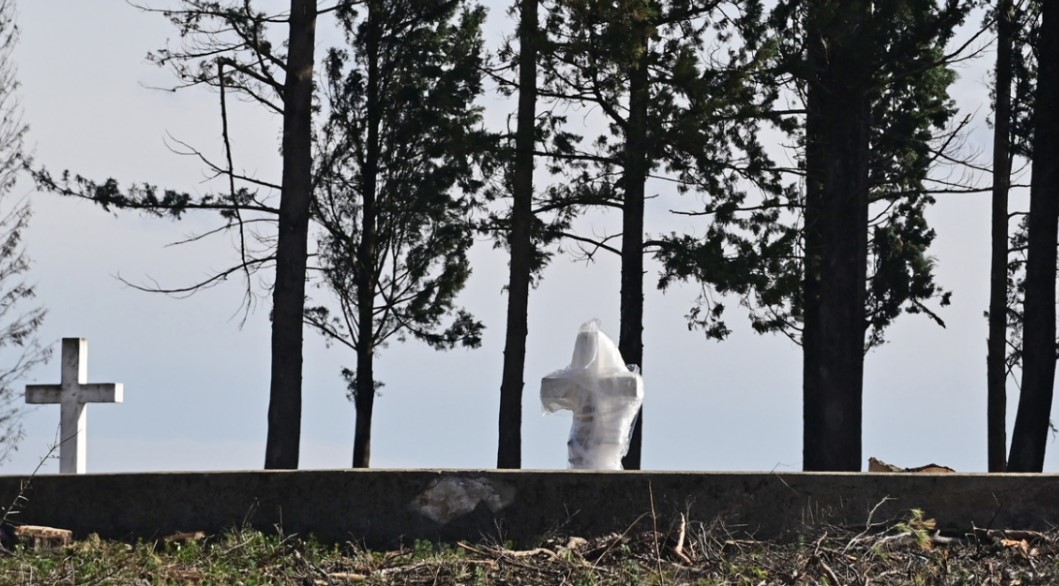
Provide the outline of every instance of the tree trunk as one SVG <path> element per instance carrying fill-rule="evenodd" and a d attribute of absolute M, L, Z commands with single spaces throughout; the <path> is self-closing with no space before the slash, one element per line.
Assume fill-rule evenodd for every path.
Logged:
<path fill-rule="evenodd" d="M 639 56 L 629 70 L 629 110 L 625 141 L 623 186 L 624 190 L 623 215 L 619 350 L 626 363 L 639 365 L 643 369 L 643 252 L 645 186 L 648 170 L 647 135 L 647 117 L 649 97 L 649 34 L 647 23 L 641 17 L 636 20 L 639 29 L 636 33 L 641 43 Z M 622 467 L 627 470 L 641 469 L 643 413 L 642 407 L 635 422 L 627 455 L 622 460 Z"/>
<path fill-rule="evenodd" d="M 291 0 L 288 60 L 285 80 L 282 151 L 283 161 L 276 261 L 276 273 L 273 296 L 271 351 L 271 379 L 265 469 L 297 469 L 300 445 L 302 351 L 309 210 L 311 201 L 311 126 L 316 7 L 316 0 Z"/>
<path fill-rule="evenodd" d="M 511 257 L 509 266 L 508 305 L 502 381 L 500 392 L 499 436 L 497 468 L 521 468 L 521 429 L 525 358 L 528 329 L 528 300 L 531 275 L 531 260 L 532 248 L 530 230 L 533 214 L 532 210 L 537 84 L 538 0 L 521 0 L 520 15 L 519 95 L 514 168 L 512 186 L 512 221 L 509 243 Z"/>
<path fill-rule="evenodd" d="M 353 457 L 352 464 L 354 468 L 368 468 L 370 465 L 372 416 L 375 393 L 373 370 L 374 349 L 362 343 L 357 351 L 356 391 L 354 401 L 356 411 L 355 424 Z M 363 325 L 364 313 L 361 310 L 357 320 Z"/>
<path fill-rule="evenodd" d="M 367 468 L 370 464 L 371 426 L 375 389 L 373 369 L 374 347 L 374 303 L 378 269 L 376 240 L 377 222 L 376 195 L 379 168 L 381 109 L 379 94 L 380 75 L 378 65 L 381 33 L 378 21 L 380 8 L 378 2 L 368 2 L 366 49 L 368 64 L 366 98 L 368 136 L 362 175 L 362 221 L 356 273 L 357 295 L 357 362 L 355 406 L 356 416 L 353 462 L 354 468 Z"/>
<path fill-rule="evenodd" d="M 1007 469 L 1012 472 L 1040 472 L 1043 467 L 1052 401 L 1056 361 L 1056 272 L 1057 222 L 1059 218 L 1059 5 L 1054 2 L 1043 2 L 1041 27 L 1039 38 L 1037 93 L 1035 105 L 1030 204 L 1024 307 L 1022 385 Z"/>
<path fill-rule="evenodd" d="M 866 54 L 861 32 L 869 20 L 864 2 L 823 2 L 810 2 L 807 29 L 809 69 L 806 132 L 806 174 L 803 380 L 804 405 L 803 460 L 804 470 L 857 471 L 861 469 L 862 395 L 865 322 L 865 287 L 867 263 L 869 100 L 870 53 Z"/>
<path fill-rule="evenodd" d="M 992 212 L 991 223 L 991 258 L 988 349 L 987 360 L 987 441 L 988 471 L 993 472 L 1004 472 L 1006 467 L 1006 378 L 1008 219 L 1008 199 L 1010 176 L 1009 145 L 1010 139 L 1010 101 L 1012 33 L 1010 0 L 1000 0 L 997 10 L 997 50 L 994 119 Z"/>

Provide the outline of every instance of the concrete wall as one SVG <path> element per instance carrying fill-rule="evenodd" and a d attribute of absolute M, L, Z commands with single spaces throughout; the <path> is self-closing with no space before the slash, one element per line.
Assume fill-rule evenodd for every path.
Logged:
<path fill-rule="evenodd" d="M 70 529 L 79 537 L 93 532 L 109 538 L 158 538 L 180 530 L 215 532 L 246 525 L 263 529 L 315 535 L 324 540 L 352 540 L 378 547 L 421 539 L 453 541 L 486 537 L 528 545 L 549 534 L 589 536 L 625 530 L 638 521 L 642 530 L 651 527 L 652 494 L 660 530 L 665 530 L 683 511 L 693 522 L 723 522 L 730 532 L 761 537 L 793 536 L 806 525 L 829 524 L 863 526 L 871 509 L 888 497 L 875 513 L 875 521 L 906 517 L 910 508 L 921 508 L 947 530 L 966 531 L 976 527 L 1047 529 L 1059 524 L 1059 475 L 918 475 L 902 474 L 587 472 L 565 471 L 430 471 L 341 470 L 337 471 L 296 471 L 122 474 L 21 477 L 0 477 L 0 503 L 10 503 L 21 492 L 25 498 L 14 521 Z"/>

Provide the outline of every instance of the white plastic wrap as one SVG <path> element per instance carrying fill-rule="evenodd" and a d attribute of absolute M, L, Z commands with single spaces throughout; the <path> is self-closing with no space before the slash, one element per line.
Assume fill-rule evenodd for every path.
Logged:
<path fill-rule="evenodd" d="M 568 446 L 570 469 L 621 470 L 621 458 L 627 453 L 633 425 L 642 404 L 644 389 L 642 377 L 635 365 L 626 365 L 615 343 L 599 329 L 599 320 L 592 320 L 582 325 L 577 337 L 570 365 L 543 378 L 541 385 L 541 399 L 545 413 L 551 413 L 561 410 L 572 410 L 573 419 Z"/>

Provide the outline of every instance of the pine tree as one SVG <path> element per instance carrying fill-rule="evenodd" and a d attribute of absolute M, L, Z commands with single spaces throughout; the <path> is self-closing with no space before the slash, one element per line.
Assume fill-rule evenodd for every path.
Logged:
<path fill-rule="evenodd" d="M 321 268 L 326 286 L 336 296 L 336 312 L 323 305 L 309 309 L 305 319 L 327 337 L 355 351 L 356 368 L 343 370 L 357 411 L 352 466 L 365 468 L 370 464 L 371 426 L 377 382 L 373 360 L 378 349 L 391 338 L 415 337 L 435 347 L 478 346 L 483 326 L 467 312 L 455 307 L 455 298 L 472 272 L 466 255 L 473 241 L 472 213 L 478 205 L 473 195 L 483 186 L 475 165 L 491 147 L 490 138 L 481 130 L 481 109 L 474 104 L 482 89 L 483 47 L 481 32 L 485 11 L 461 1 L 407 0 L 369 0 L 364 7 L 342 6 L 337 12 L 350 48 L 330 51 L 326 60 L 330 114 L 320 136 L 318 164 L 320 175 L 314 215 L 324 232 L 319 244 Z"/>
<path fill-rule="evenodd" d="M 309 213 L 312 196 L 311 138 L 314 52 L 317 5 L 316 0 L 291 0 L 288 15 L 269 15 L 249 0 L 183 0 L 174 9 L 144 9 L 164 16 L 177 28 L 182 43 L 175 48 L 167 47 L 148 55 L 158 65 L 171 68 L 179 80 L 174 90 L 204 85 L 218 89 L 221 97 L 220 119 L 227 160 L 224 164 L 213 161 L 200 152 L 192 152 L 204 162 L 210 172 L 226 181 L 227 192 L 197 196 L 147 183 L 133 184 L 125 189 L 113 178 L 100 182 L 65 171 L 57 178 L 43 168 L 33 171 L 39 187 L 59 194 L 91 200 L 105 209 L 130 209 L 156 216 L 178 219 L 191 209 L 218 212 L 225 226 L 213 234 L 231 230 L 239 242 L 240 262 L 191 285 L 173 288 L 139 287 L 144 290 L 173 294 L 187 294 L 214 286 L 234 275 L 244 275 L 247 301 L 253 298 L 251 274 L 264 268 L 275 268 L 272 295 L 271 375 L 265 467 L 271 469 L 292 469 L 298 467 L 300 444 L 303 320 Z M 283 118 L 281 184 L 275 184 L 237 172 L 232 165 L 226 103 L 228 94 L 235 92 Z M 275 247 L 255 251 L 247 224 L 258 221 L 274 223 L 276 234 L 258 241 L 275 241 Z M 270 28 L 278 24 L 287 28 L 286 44 L 275 48 L 270 41 Z M 261 193 L 279 192 L 278 206 Z"/>
<path fill-rule="evenodd" d="M 657 252 L 657 243 L 645 234 L 644 215 L 651 175 L 662 174 L 682 191 L 709 190 L 710 199 L 730 200 L 739 196 L 733 177 L 746 177 L 753 181 L 770 182 L 756 128 L 762 116 L 756 109 L 759 104 L 748 73 L 758 56 L 741 45 L 724 43 L 741 37 L 745 28 L 761 20 L 758 2 L 724 2 L 630 0 L 616 3 L 591 1 L 557 3 L 549 12 L 548 25 L 551 59 L 545 61 L 542 94 L 566 103 L 587 106 L 602 113 L 607 130 L 595 137 L 582 137 L 570 132 L 557 133 L 549 156 L 561 161 L 566 183 L 550 193 L 554 201 L 573 206 L 621 209 L 620 248 L 609 243 L 616 235 L 594 238 L 570 232 L 565 236 L 579 243 L 589 259 L 602 249 L 622 256 L 619 348 L 626 362 L 643 367 L 643 301 L 644 255 Z M 623 467 L 633 470 L 641 466 L 642 414 L 637 421 Z"/>
<path fill-rule="evenodd" d="M 1022 330 L 1022 380 L 1020 397 L 1008 462 L 1008 470 L 1014 472 L 1041 472 L 1043 465 L 1051 410 L 1056 360 L 1056 248 L 1059 241 L 1059 116 L 1059 51 L 1059 11 L 1053 2 L 1042 2 L 1040 28 L 1036 41 L 1037 70 L 1032 139 L 1032 176 L 1026 240 L 1027 254 L 1023 312 L 1026 317 Z"/>
<path fill-rule="evenodd" d="M 538 21 L 539 0 L 520 0 L 517 5 L 519 10 L 518 97 L 517 126 L 515 140 L 515 156 L 512 165 L 511 194 L 512 200 L 510 230 L 508 236 L 510 255 L 507 316 L 499 412 L 497 468 L 521 468 L 521 438 L 522 398 L 528 324 L 528 307 L 529 289 L 532 276 L 532 236 L 534 188 L 533 176 L 536 144 L 537 61 L 540 31 Z"/>
<path fill-rule="evenodd" d="M 271 347 L 271 376 L 265 463 L 265 469 L 296 469 L 299 461 L 302 390 L 303 317 L 305 310 L 305 290 L 309 216 L 312 197 L 312 105 L 316 14 L 316 0 L 291 0 L 288 43 L 283 92 L 283 137 L 282 146 L 283 166 L 277 230 L 275 281 L 273 287 Z"/>
<path fill-rule="evenodd" d="M 19 386 L 31 369 L 47 361 L 51 350 L 40 345 L 37 336 L 47 312 L 40 306 L 29 306 L 36 294 L 36 286 L 25 279 L 31 263 L 23 244 L 24 231 L 28 228 L 31 212 L 28 202 L 11 201 L 12 193 L 19 175 L 28 161 L 24 146 L 24 139 L 28 128 L 21 118 L 19 88 L 13 54 L 19 36 L 16 21 L 16 4 L 14 0 L 0 0 L 0 206 L 0 319 L 0 462 L 4 461 L 16 450 L 23 435 L 22 418 L 25 405 L 22 390 Z"/>
<path fill-rule="evenodd" d="M 1013 45 L 1013 7 L 1010 0 L 999 0 L 995 9 L 997 44 L 994 95 L 993 186 L 992 190 L 990 296 L 988 319 L 989 324 L 987 366 L 987 459 L 989 472 L 1003 472 L 1006 468 L 1006 447 L 1007 315 L 1008 287 L 1008 247 L 1009 227 L 1008 196 L 1010 180 L 1010 156 L 1012 59 Z"/>
<path fill-rule="evenodd" d="M 804 347 L 805 469 L 859 470 L 863 358 L 865 350 L 883 342 L 885 329 L 903 312 L 922 313 L 943 324 L 927 301 L 948 302 L 948 294 L 937 287 L 927 250 L 935 235 L 923 217 L 933 189 L 928 174 L 934 160 L 954 157 L 945 147 L 951 143 L 954 107 L 945 90 L 955 77 L 945 66 L 944 46 L 968 7 L 954 1 L 940 8 L 927 1 L 779 3 L 769 17 L 774 40 L 772 69 L 761 71 L 784 84 L 782 96 L 792 100 L 805 96 L 804 109 L 774 107 L 770 119 L 804 150 L 795 169 L 772 168 L 805 181 L 804 192 L 798 183 L 756 184 L 757 199 L 737 198 L 713 202 L 700 212 L 714 220 L 704 238 L 675 234 L 665 239 L 661 257 L 667 269 L 662 281 L 695 280 L 716 293 L 731 295 L 749 309 L 754 331 L 783 333 Z M 688 316 L 715 338 L 727 335 L 723 305 L 704 294 L 704 303 Z"/>

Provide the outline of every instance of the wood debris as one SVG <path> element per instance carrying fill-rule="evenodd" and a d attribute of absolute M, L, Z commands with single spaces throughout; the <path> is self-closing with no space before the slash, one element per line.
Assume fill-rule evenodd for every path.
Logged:
<path fill-rule="evenodd" d="M 933 463 L 922 466 L 911 468 L 904 468 L 890 464 L 876 458 L 869 458 L 868 472 L 911 473 L 917 473 L 938 474 L 936 473 L 949 474 L 957 472 L 949 467 Z"/>
<path fill-rule="evenodd" d="M 72 544 L 73 540 L 73 532 L 69 530 L 43 526 L 29 525 L 15 526 L 14 532 L 19 542 L 24 544 L 28 547 L 38 548 L 45 547 L 62 547 Z"/>
<path fill-rule="evenodd" d="M 170 543 L 185 543 L 204 540 L 206 537 L 206 533 L 202 531 L 194 531 L 190 532 L 176 532 L 164 538 L 163 541 Z"/>

